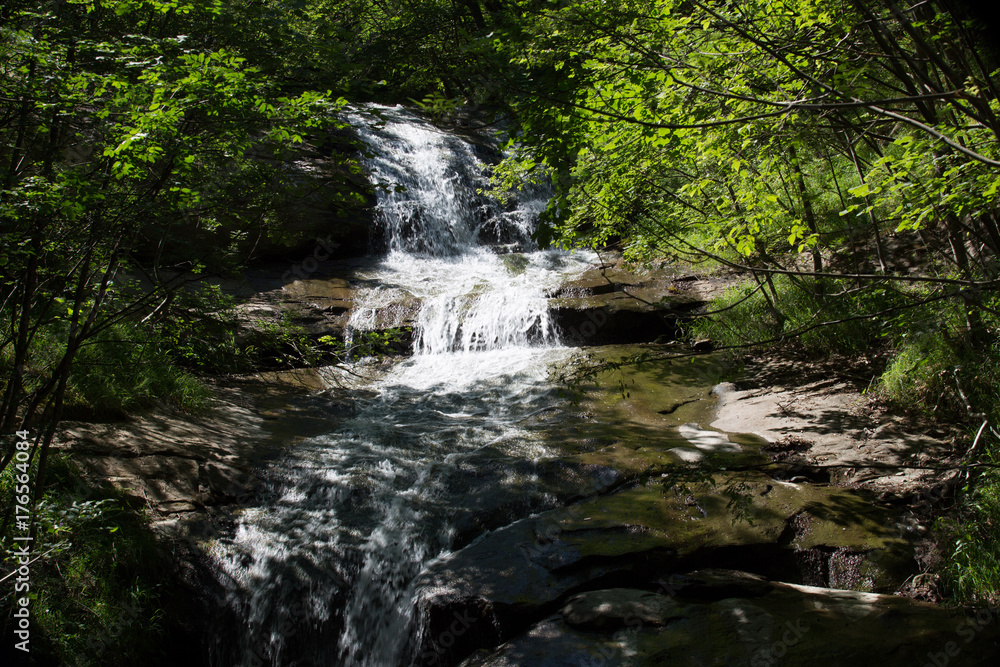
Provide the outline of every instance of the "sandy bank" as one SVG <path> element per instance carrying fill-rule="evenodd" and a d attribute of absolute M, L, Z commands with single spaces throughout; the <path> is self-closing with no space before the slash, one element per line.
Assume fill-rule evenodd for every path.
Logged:
<path fill-rule="evenodd" d="M 886 411 L 866 393 L 859 381 L 839 372 L 834 362 L 823 364 L 770 359 L 765 362 L 756 361 L 748 365 L 746 379 L 736 384 L 723 382 L 714 389 L 719 401 L 713 427 L 727 432 L 756 434 L 777 445 L 769 448 L 784 461 L 819 468 L 829 472 L 831 482 L 900 494 L 915 493 L 932 486 L 954 482 L 960 473 L 954 467 L 961 458 L 954 453 L 959 435 L 956 431 Z"/>

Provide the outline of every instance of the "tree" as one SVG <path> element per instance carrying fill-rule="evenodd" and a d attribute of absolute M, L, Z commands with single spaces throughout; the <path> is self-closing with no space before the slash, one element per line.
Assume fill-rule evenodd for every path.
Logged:
<path fill-rule="evenodd" d="M 528 40 L 504 42 L 504 52 L 527 71 L 521 95 L 512 98 L 519 158 L 508 161 L 504 172 L 512 183 L 527 170 L 544 171 L 557 185 L 545 233 L 566 244 L 620 242 L 633 258 L 666 253 L 698 259 L 707 257 L 753 274 L 763 288 L 776 275 L 788 275 L 794 284 L 817 293 L 827 278 L 928 285 L 924 299 L 946 298 L 965 310 L 969 339 L 984 340 L 983 309 L 992 308 L 984 292 L 997 286 L 999 168 L 996 66 L 982 51 L 975 28 L 950 2 L 901 4 L 861 0 L 819 3 L 808 0 L 761 0 L 723 3 L 639 0 L 611 5 L 566 3 L 533 14 Z M 925 274 L 902 273 L 882 241 L 886 235 L 918 234 L 939 261 Z M 873 250 L 842 268 L 823 259 L 842 256 L 846 244 Z M 786 257 L 790 251 L 808 256 L 807 264 Z"/>
<path fill-rule="evenodd" d="M 0 118 L 0 178 L 4 179 L 0 204 L 0 304 L 0 370 L 3 374 L 0 430 L 4 435 L 0 471 L 10 463 L 15 445 L 6 436 L 16 430 L 37 429 L 32 456 L 39 456 L 35 494 L 41 494 L 46 454 L 60 415 L 74 362 L 83 346 L 121 321 L 151 323 L 171 306 L 172 294 L 204 268 L 205 257 L 182 237 L 220 229 L 230 237 L 220 245 L 238 241 L 254 221 L 242 219 L 229 194 L 232 181 L 256 179 L 267 166 L 259 158 L 302 142 L 305 134 L 333 126 L 345 99 L 309 90 L 285 94 L 281 85 L 242 55 L 231 34 L 223 41 L 227 17 L 239 3 L 191 3 L 163 0 L 81 0 L 65 3 L 6 3 L 0 33 Z"/>

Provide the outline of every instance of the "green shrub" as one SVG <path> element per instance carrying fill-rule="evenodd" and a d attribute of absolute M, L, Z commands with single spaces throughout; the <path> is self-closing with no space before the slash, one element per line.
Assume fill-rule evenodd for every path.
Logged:
<path fill-rule="evenodd" d="M 1000 417 L 1000 355 L 996 343 L 985 348 L 970 347 L 960 339 L 940 335 L 921 337 L 903 344 L 883 375 L 882 390 L 887 397 L 900 404 L 919 408 L 936 416 L 954 420 L 967 425 L 963 446 L 970 446 L 975 436 L 979 437 L 975 450 L 966 462 L 987 464 L 985 470 L 973 468 L 967 484 L 960 490 L 955 509 L 937 522 L 939 541 L 945 550 L 944 561 L 941 572 L 951 596 L 960 602 L 997 604 L 1000 600 L 1000 471 L 988 467 L 1000 464 L 1000 438 L 997 434 Z"/>
<path fill-rule="evenodd" d="M 979 476 L 972 491 L 966 497 L 959 512 L 952 516 L 939 520 L 937 527 L 942 544 L 953 545 L 953 550 L 947 554 L 942 572 L 946 584 L 952 597 L 961 602 L 997 604 L 1000 600 L 1000 475 L 994 470 Z M 991 460 L 996 464 L 998 456 L 992 455 Z"/>
<path fill-rule="evenodd" d="M 940 397 L 947 388 L 949 370 L 957 367 L 954 353 L 940 335 L 924 335 L 906 340 L 897 348 L 881 377 L 880 386 L 886 397 L 901 405 L 933 407 L 936 403 L 934 396 Z"/>

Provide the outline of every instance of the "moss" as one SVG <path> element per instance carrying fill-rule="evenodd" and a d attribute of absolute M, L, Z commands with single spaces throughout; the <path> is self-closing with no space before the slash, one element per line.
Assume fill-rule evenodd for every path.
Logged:
<path fill-rule="evenodd" d="M 854 552 L 891 552 L 895 554 L 909 554 L 912 548 L 898 533 L 892 513 L 872 504 L 869 499 L 852 491 L 821 486 L 776 483 L 760 473 L 742 476 L 715 474 L 709 482 L 689 485 L 688 490 L 651 483 L 611 495 L 597 497 L 549 514 L 546 521 L 558 527 L 559 538 L 570 545 L 583 557 L 618 555 L 668 547 L 681 559 L 706 548 L 774 544 L 798 551 L 820 547 L 830 549 L 847 548 Z M 725 492 L 737 484 L 749 500 L 743 515 Z M 808 530 L 789 532 L 790 519 L 804 513 L 811 517 Z"/>
<path fill-rule="evenodd" d="M 524 273 L 530 261 L 526 255 L 519 253 L 511 253 L 502 256 L 502 261 L 508 272 L 513 276 L 517 276 Z"/>

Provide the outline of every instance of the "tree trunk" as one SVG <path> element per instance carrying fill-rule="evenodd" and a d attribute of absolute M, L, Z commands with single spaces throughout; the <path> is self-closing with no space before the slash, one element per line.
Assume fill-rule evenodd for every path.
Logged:
<path fill-rule="evenodd" d="M 793 144 L 789 144 L 788 149 L 791 158 L 793 170 L 795 175 L 800 198 L 802 202 L 804 218 L 807 226 L 814 236 L 816 243 L 812 248 L 813 268 L 815 273 L 823 273 L 823 263 L 819 245 L 818 228 L 810 196 L 808 192 L 797 153 Z"/>

